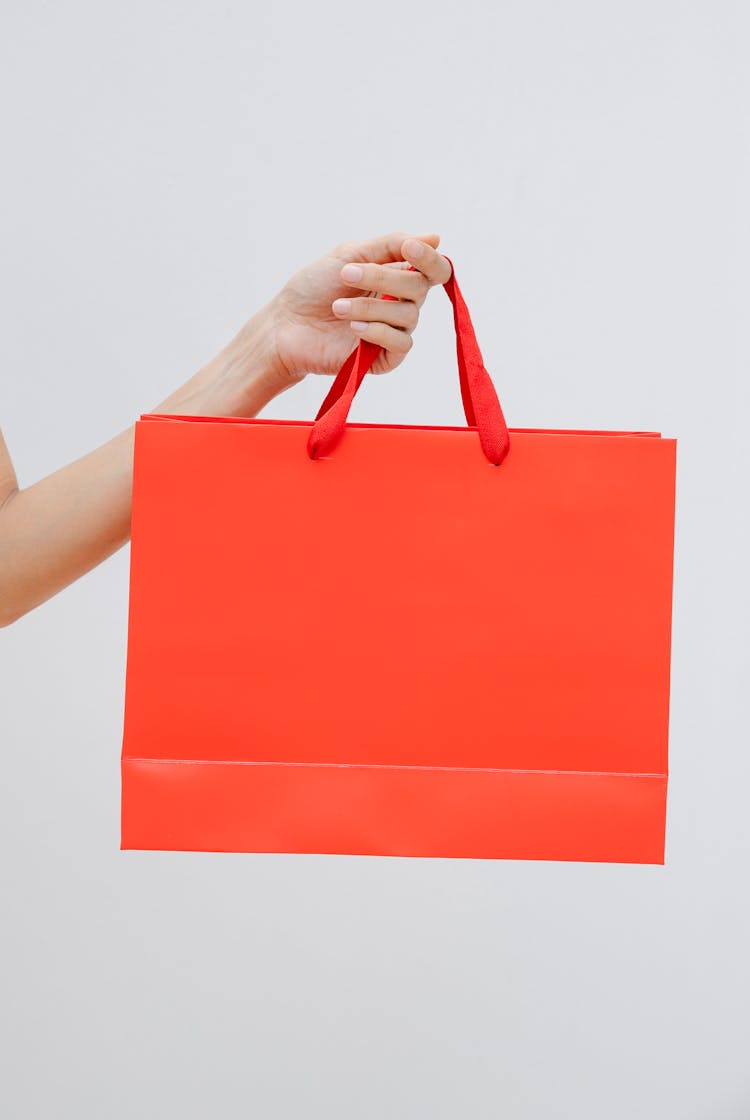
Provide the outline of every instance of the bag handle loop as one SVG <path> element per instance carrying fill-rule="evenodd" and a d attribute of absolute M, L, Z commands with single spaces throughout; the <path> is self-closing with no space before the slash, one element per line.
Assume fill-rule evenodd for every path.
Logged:
<path fill-rule="evenodd" d="M 507 426 L 494 385 L 484 365 L 468 309 L 456 281 L 452 260 L 448 259 L 451 266 L 451 276 L 444 286 L 453 308 L 461 396 L 467 425 L 477 429 L 482 450 L 491 464 L 499 466 L 507 455 L 510 443 Z M 316 416 L 308 439 L 307 450 L 312 460 L 332 450 L 343 432 L 353 400 L 366 374 L 381 351 L 381 346 L 362 339 L 357 347 L 342 365 Z"/>

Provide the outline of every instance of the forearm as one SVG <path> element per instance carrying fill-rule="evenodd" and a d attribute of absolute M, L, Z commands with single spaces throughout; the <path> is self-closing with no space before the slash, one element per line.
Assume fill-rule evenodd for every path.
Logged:
<path fill-rule="evenodd" d="M 50 597 L 118 549 L 128 539 L 132 472 L 133 431 L 131 427 L 100 447 L 31 486 L 11 493 L 0 511 L 0 623 L 6 625 Z"/>
<path fill-rule="evenodd" d="M 6 625 L 46 600 L 108 557 L 128 540 L 130 532 L 134 431 L 133 425 L 103 445 L 25 489 L 17 489 L 11 466 L 0 478 L 0 625 Z M 252 416 L 291 383 L 272 361 L 266 322 L 262 315 L 250 321 L 221 354 L 151 411 L 178 414 Z"/>

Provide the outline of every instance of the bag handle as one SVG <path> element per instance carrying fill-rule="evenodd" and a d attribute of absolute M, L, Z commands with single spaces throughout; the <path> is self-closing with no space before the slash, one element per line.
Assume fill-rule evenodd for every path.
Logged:
<path fill-rule="evenodd" d="M 484 365 L 468 309 L 456 281 L 452 260 L 447 258 L 451 266 L 451 276 L 443 286 L 451 301 L 453 311 L 461 395 L 467 426 L 477 428 L 482 450 L 491 464 L 499 466 L 508 453 L 510 443 L 507 425 L 492 380 Z M 307 448 L 310 458 L 314 459 L 331 450 L 343 432 L 352 402 L 366 374 L 381 351 L 381 346 L 362 339 L 357 347 L 342 365 L 315 418 L 308 440 Z"/>

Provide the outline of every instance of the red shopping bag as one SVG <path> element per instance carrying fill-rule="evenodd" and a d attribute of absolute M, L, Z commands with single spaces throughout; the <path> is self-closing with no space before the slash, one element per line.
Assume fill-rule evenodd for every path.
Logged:
<path fill-rule="evenodd" d="M 314 422 L 146 415 L 136 425 L 128 653 L 122 772 L 122 848 L 330 853 L 662 863 L 664 858 L 676 441 L 650 433 L 519 430 L 508 431 L 455 278 L 445 285 L 454 307 L 460 384 L 467 427 L 346 423 L 349 405 L 379 348 L 363 342 L 340 370 Z"/>

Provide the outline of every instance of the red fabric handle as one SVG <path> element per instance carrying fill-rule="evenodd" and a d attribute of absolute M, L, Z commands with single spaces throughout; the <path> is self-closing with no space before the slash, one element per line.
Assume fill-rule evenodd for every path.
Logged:
<path fill-rule="evenodd" d="M 447 257 L 451 266 L 451 276 L 444 286 L 453 307 L 461 395 L 467 426 L 477 428 L 482 449 L 488 460 L 498 466 L 507 455 L 510 443 L 507 425 L 492 381 L 484 365 L 468 310 L 457 283 L 452 261 Z M 382 349 L 377 344 L 361 340 L 358 346 L 342 365 L 315 418 L 308 441 L 308 454 L 313 460 L 331 450 L 342 434 L 352 402 L 366 374 Z"/>

